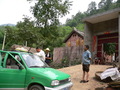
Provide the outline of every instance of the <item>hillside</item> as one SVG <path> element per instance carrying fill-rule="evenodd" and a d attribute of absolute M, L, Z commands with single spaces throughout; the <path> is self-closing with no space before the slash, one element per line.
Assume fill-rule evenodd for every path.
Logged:
<path fill-rule="evenodd" d="M 15 26 L 15 24 L 11 24 L 10 23 L 6 24 L 1 24 L 0 26 Z"/>

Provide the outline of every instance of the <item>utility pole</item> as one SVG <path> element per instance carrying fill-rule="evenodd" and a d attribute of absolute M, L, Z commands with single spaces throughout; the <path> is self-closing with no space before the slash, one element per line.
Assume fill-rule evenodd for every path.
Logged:
<path fill-rule="evenodd" d="M 27 48 L 27 42 L 26 40 L 25 45 Z"/>
<path fill-rule="evenodd" d="M 2 50 L 4 50 L 6 37 L 6 31 L 5 29 L 4 40 L 3 38 Z"/>

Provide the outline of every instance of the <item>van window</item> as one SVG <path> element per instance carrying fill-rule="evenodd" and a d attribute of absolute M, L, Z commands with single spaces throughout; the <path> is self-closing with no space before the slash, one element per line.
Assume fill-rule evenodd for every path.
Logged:
<path fill-rule="evenodd" d="M 39 68 L 40 67 L 48 67 L 48 65 L 40 59 L 40 57 L 36 55 L 30 54 L 23 54 L 22 56 L 26 63 L 29 68 L 30 68 L 34 67 L 32 68 L 37 67 Z"/>
<path fill-rule="evenodd" d="M 21 59 L 20 59 L 19 55 L 16 55 L 16 54 L 12 54 L 12 56 L 11 55 L 8 55 L 8 57 L 6 61 L 6 68 L 9 68 L 9 69 L 19 69 L 20 64 L 15 59 L 17 59 L 21 64 L 23 64 Z M 15 57 L 13 58 L 13 57 Z M 16 58 L 14 59 L 14 58 Z M 13 56 L 13 57 L 12 56 Z"/>
<path fill-rule="evenodd" d="M 0 52 L 0 66 L 3 66 L 4 56 L 5 58 L 6 53 L 4 52 Z"/>

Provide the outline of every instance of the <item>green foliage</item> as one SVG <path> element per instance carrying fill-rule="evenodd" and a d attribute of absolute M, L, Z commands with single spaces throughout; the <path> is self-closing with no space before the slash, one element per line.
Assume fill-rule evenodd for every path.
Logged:
<path fill-rule="evenodd" d="M 65 1 L 59 0 L 35 0 L 37 1 L 35 5 L 36 6 L 31 7 L 32 12 L 35 18 L 35 20 L 33 21 L 28 17 L 24 17 L 23 20 L 25 21 L 21 22 L 22 21 L 18 22 L 15 28 L 11 27 L 6 27 L 7 35 L 6 42 L 6 46 L 7 48 L 14 44 L 26 45 L 25 44 L 26 40 L 27 41 L 27 45 L 31 47 L 42 46 L 44 48 L 49 47 L 51 50 L 52 51 L 54 47 L 59 47 L 63 45 L 63 38 L 66 36 L 67 30 L 64 32 L 64 31 L 59 25 L 59 18 L 64 16 L 65 15 L 69 13 L 70 5 L 71 7 L 71 2 L 68 0 L 63 0 Z M 35 1 L 33 0 L 27 0 L 30 1 Z"/>
<path fill-rule="evenodd" d="M 31 19 L 27 17 L 25 17 L 23 22 L 18 22 L 16 26 L 18 28 L 17 35 L 19 36 L 18 39 L 21 43 L 22 44 L 24 45 L 27 40 L 27 42 L 28 46 L 33 47 L 34 42 L 35 43 L 39 43 L 36 41 L 39 41 L 43 39 L 42 35 L 40 39 L 40 35 L 38 33 L 38 29 L 34 27 L 34 22 L 29 20 Z"/>
<path fill-rule="evenodd" d="M 76 27 L 76 29 L 81 30 L 79 31 L 84 31 L 84 24 L 82 22 L 80 25 L 79 23 Z"/>
<path fill-rule="evenodd" d="M 63 40 L 64 42 L 64 40 L 69 34 L 72 30 L 72 28 L 68 26 L 59 26 L 57 31 L 58 35 L 57 34 L 55 38 L 48 39 L 47 43 L 50 43 L 48 44 L 44 47 L 48 47 L 52 49 L 53 51 L 54 47 L 59 47 L 64 46 Z"/>
<path fill-rule="evenodd" d="M 78 29 L 80 29 L 77 27 L 82 26 L 83 22 L 82 21 L 83 18 L 96 14 L 104 12 L 112 9 L 120 7 L 120 0 L 114 1 L 113 3 L 113 0 L 102 0 L 98 3 L 98 7 L 95 1 L 92 1 L 88 6 L 88 7 L 87 11 L 83 12 L 83 13 L 79 11 L 74 17 L 73 15 L 71 19 L 67 19 L 66 22 L 66 26 L 75 27 Z M 81 31 L 83 28 L 80 28 Z"/>
<path fill-rule="evenodd" d="M 87 12 L 87 16 L 91 15 L 96 14 L 97 10 L 96 2 L 94 2 L 92 1 L 88 6 Z"/>
<path fill-rule="evenodd" d="M 71 4 L 72 3 L 68 0 L 63 0 L 65 1 L 61 0 L 37 0 L 37 4 L 36 2 L 35 6 L 31 7 L 34 17 L 36 18 L 35 23 L 37 28 L 40 28 L 39 33 L 41 33 L 42 40 L 41 40 L 43 48 L 45 48 L 49 46 L 51 46 L 52 50 L 53 48 L 53 47 L 57 46 L 61 46 L 62 39 L 61 38 L 60 32 L 58 27 L 59 25 L 59 18 L 64 16 L 69 13 L 70 8 Z M 32 1 L 34 0 L 29 0 Z"/>
<path fill-rule="evenodd" d="M 17 30 L 19 29 L 14 26 L 5 26 L 6 37 L 5 44 L 5 49 L 7 49 L 15 43 L 19 42 L 18 41 L 18 37 L 19 37 L 17 34 Z"/>
<path fill-rule="evenodd" d="M 104 52 L 106 52 L 106 54 L 111 55 L 114 53 L 115 53 L 116 47 L 115 43 L 105 43 L 104 46 Z"/>
<path fill-rule="evenodd" d="M 64 38 L 65 37 L 69 35 L 69 34 L 72 30 L 72 28 L 68 26 L 59 26 L 60 36 Z"/>
<path fill-rule="evenodd" d="M 47 34 L 45 29 L 44 31 L 43 28 L 37 27 L 36 28 L 33 21 L 29 21 L 31 20 L 27 17 L 25 17 L 23 22 L 18 22 L 16 26 L 17 27 L 13 27 L 7 26 L 5 30 L 7 31 L 6 44 L 6 49 L 7 49 L 14 44 L 25 45 L 26 40 L 28 45 L 28 46 L 33 47 L 39 46 L 43 46 L 43 48 L 49 47 L 51 50 L 51 51 L 55 48 L 53 47 L 57 47 L 64 46 L 63 40 L 64 42 L 64 40 L 67 36 L 72 30 L 72 28 L 68 26 L 58 26 L 60 27 L 55 30 L 50 30 Z"/>
<path fill-rule="evenodd" d="M 4 26 L 0 26 L 0 44 L 2 44 L 4 35 L 5 27 Z M 1 45 L 0 48 L 1 50 Z"/>
<path fill-rule="evenodd" d="M 82 20 L 85 16 L 85 14 L 80 12 L 79 12 L 74 16 L 72 16 L 72 19 L 67 19 L 66 22 L 66 26 L 75 27 L 79 25 L 77 24 L 82 24 L 83 23 Z"/>
<path fill-rule="evenodd" d="M 67 21 L 66 26 L 75 27 L 77 24 L 76 20 L 72 19 L 74 20 L 70 19 L 67 19 L 66 23 Z"/>
<path fill-rule="evenodd" d="M 49 30 L 54 28 L 51 27 L 54 27 L 59 24 L 59 17 L 63 17 L 65 15 L 69 13 L 70 5 L 71 7 L 71 2 L 68 1 L 70 0 L 61 1 L 63 0 L 37 0 L 38 2 L 31 8 L 34 16 L 36 19 L 36 24 L 37 26 L 45 28 L 45 30 Z M 49 25 L 49 29 L 48 27 Z"/>
<path fill-rule="evenodd" d="M 69 60 L 67 58 L 63 58 L 61 61 L 61 65 L 64 67 L 68 67 L 69 65 Z"/>
<path fill-rule="evenodd" d="M 59 18 L 64 16 L 69 13 L 71 2 L 68 0 L 29 0 L 27 1 L 36 1 L 36 2 L 35 6 L 31 7 L 31 10 L 33 15 L 35 19 L 34 21 L 30 21 L 32 20 L 28 17 L 25 17 L 23 22 L 18 22 L 16 26 L 0 26 L 0 48 L 1 48 L 5 31 L 7 32 L 6 43 L 5 45 L 6 49 L 10 47 L 11 45 L 16 44 L 25 45 L 26 40 L 28 45 L 28 46 L 32 47 L 41 46 L 44 48 L 49 47 L 52 51 L 54 47 L 59 47 L 64 46 L 64 42 L 63 44 L 64 39 L 68 36 L 71 31 L 72 31 L 73 27 L 75 27 L 79 30 L 82 31 L 84 30 L 84 26 L 83 21 L 82 23 L 83 18 L 90 16 L 94 14 L 100 13 L 114 8 L 120 7 L 120 0 L 113 2 L 113 0 L 101 0 L 97 7 L 96 2 L 94 2 L 92 1 L 88 6 L 88 7 L 87 11 L 82 13 L 82 12 L 79 11 L 75 16 L 72 16 L 72 18 L 67 20 L 65 25 L 59 25 Z"/>

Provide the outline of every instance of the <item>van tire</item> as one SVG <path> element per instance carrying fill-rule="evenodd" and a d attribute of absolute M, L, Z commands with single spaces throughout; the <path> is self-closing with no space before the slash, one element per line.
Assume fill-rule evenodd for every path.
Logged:
<path fill-rule="evenodd" d="M 31 87 L 27 90 L 44 90 L 44 88 L 42 86 L 38 85 L 34 85 L 30 86 Z"/>

